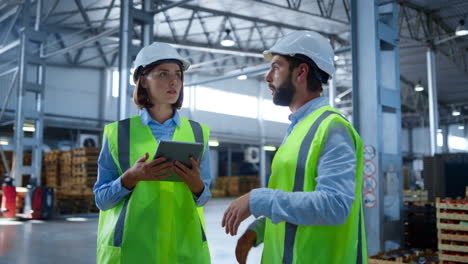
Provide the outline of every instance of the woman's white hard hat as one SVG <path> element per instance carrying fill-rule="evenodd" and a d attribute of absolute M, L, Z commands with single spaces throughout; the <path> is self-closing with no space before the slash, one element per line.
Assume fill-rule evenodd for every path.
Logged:
<path fill-rule="evenodd" d="M 295 31 L 286 35 L 276 42 L 274 46 L 263 52 L 263 56 L 267 61 L 271 61 L 274 53 L 289 56 L 294 56 L 300 54 L 309 58 L 323 71 L 332 76 L 335 71 L 334 62 L 334 52 L 328 39 L 316 32 L 303 30 Z"/>
<path fill-rule="evenodd" d="M 185 71 L 190 67 L 190 63 L 181 56 L 180 55 L 175 48 L 168 44 L 164 43 L 155 42 L 151 44 L 142 48 L 137 55 L 134 64 L 134 68 L 137 69 L 141 66 L 143 68 L 149 65 L 158 61 L 164 60 L 168 60 L 172 59 L 180 61 L 182 65 L 183 71 Z"/>

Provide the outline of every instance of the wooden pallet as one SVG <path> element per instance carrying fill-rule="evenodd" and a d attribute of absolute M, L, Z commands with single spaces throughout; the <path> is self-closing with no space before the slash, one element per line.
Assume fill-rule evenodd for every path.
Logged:
<path fill-rule="evenodd" d="M 57 215 L 70 214 L 88 213 L 95 212 L 99 212 L 95 204 L 94 195 L 91 188 L 71 189 L 63 189 L 63 188 L 56 191 L 55 198 L 55 203 L 56 207 L 55 212 Z"/>
<path fill-rule="evenodd" d="M 368 258 L 368 264 L 405 264 L 405 262 L 403 262 L 402 258 L 398 258 L 397 260 L 386 260 L 373 258 L 369 257 L 371 258 Z"/>
<path fill-rule="evenodd" d="M 439 259 L 442 261 L 451 261 L 463 263 L 468 263 L 468 203 L 464 200 L 440 200 L 440 198 L 436 198 L 436 206 L 437 210 L 436 215 L 437 220 L 438 238 Z"/>
<path fill-rule="evenodd" d="M 414 190 L 416 191 L 409 190 L 405 190 L 403 193 L 403 201 L 406 202 L 420 202 L 424 203 L 428 201 L 428 194 L 427 190 Z"/>
<path fill-rule="evenodd" d="M 399 264 L 418 263 L 418 259 L 425 259 L 425 263 L 430 264 L 434 264 L 438 262 L 438 258 L 436 252 L 430 249 L 422 250 L 415 250 L 399 249 L 395 250 L 389 251 L 385 253 L 381 252 L 374 256 L 370 256 L 368 259 L 368 264 Z"/>

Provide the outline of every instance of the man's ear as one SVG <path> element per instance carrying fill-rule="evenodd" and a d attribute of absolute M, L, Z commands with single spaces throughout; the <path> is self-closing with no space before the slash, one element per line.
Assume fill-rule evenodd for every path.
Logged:
<path fill-rule="evenodd" d="M 307 80 L 307 78 L 309 70 L 309 66 L 305 63 L 302 63 L 298 66 L 297 71 L 297 82 L 303 82 Z"/>

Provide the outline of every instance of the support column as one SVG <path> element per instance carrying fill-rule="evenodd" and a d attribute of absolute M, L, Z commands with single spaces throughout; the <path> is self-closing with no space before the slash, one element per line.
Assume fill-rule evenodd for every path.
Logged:
<path fill-rule="evenodd" d="M 46 40 L 45 34 L 40 32 L 40 18 L 42 11 L 42 0 L 37 0 L 35 8 L 36 18 L 34 27 L 31 27 L 31 16 L 33 4 L 31 1 L 25 1 L 22 5 L 22 23 L 23 27 L 20 33 L 18 63 L 18 84 L 16 108 L 14 139 L 14 148 L 12 176 L 15 180 L 16 186 L 23 186 L 22 177 L 23 174 L 29 174 L 32 178 L 36 179 L 36 184 L 41 185 L 43 129 L 43 123 L 45 76 L 44 44 Z M 23 153 L 25 148 L 24 134 L 23 130 L 25 119 L 32 120 L 34 123 L 33 139 L 29 141 L 28 146 L 32 151 L 32 155 L 31 166 L 25 166 Z M 24 112 L 24 101 L 27 94 L 32 95 L 35 101 L 33 112 Z"/>
<path fill-rule="evenodd" d="M 232 176 L 232 151 L 231 146 L 228 146 L 227 153 L 227 175 L 225 176 Z"/>
<path fill-rule="evenodd" d="M 466 148 L 464 149 L 468 151 L 468 120 L 465 121 L 461 124 L 464 124 L 464 135 L 466 147 Z"/>
<path fill-rule="evenodd" d="M 442 153 L 449 153 L 448 139 L 449 133 L 449 125 L 444 125 L 442 129 L 442 136 L 443 140 Z M 436 136 L 436 140 L 437 141 L 437 138 Z M 438 143 L 436 142 L 436 144 Z"/>
<path fill-rule="evenodd" d="M 266 187 L 266 155 L 264 147 L 265 145 L 265 139 L 266 139 L 264 123 L 263 114 L 263 89 L 265 89 L 263 83 L 259 82 L 258 89 L 258 117 L 257 117 L 259 129 L 260 144 L 259 145 L 260 153 L 259 176 L 260 183 L 260 187 Z"/>
<path fill-rule="evenodd" d="M 403 234 L 400 213 L 402 209 L 402 191 L 403 187 L 402 172 L 401 131 L 400 74 L 399 63 L 398 30 L 398 5 L 393 2 L 377 6 L 377 1 L 369 0 L 362 1 L 351 1 L 352 19 L 353 92 L 353 124 L 360 134 L 365 146 L 364 157 L 364 178 L 371 182 L 375 182 L 376 188 L 371 184 L 363 184 L 363 201 L 368 251 L 369 256 L 384 250 L 401 247 Z"/>
<path fill-rule="evenodd" d="M 18 65 L 19 69 L 19 78 L 17 94 L 16 111 L 15 121 L 14 142 L 14 151 L 12 163 L 12 177 L 15 181 L 16 186 L 22 186 L 23 164 L 23 148 L 24 130 L 23 132 L 24 120 L 23 101 L 25 94 L 24 88 L 24 84 L 26 77 L 26 54 L 25 56 L 26 48 L 26 33 L 24 30 L 20 35 L 20 42 L 19 61 Z"/>
<path fill-rule="evenodd" d="M 408 152 L 410 156 L 410 157 L 414 157 L 414 153 L 413 140 L 413 129 L 412 124 L 408 127 L 407 132 L 408 130 Z"/>
<path fill-rule="evenodd" d="M 121 0 L 120 27 L 119 63 L 119 91 L 118 120 L 126 119 L 129 115 L 129 108 L 128 103 L 133 93 L 133 87 L 129 84 L 130 69 L 135 58 L 139 50 L 153 41 L 153 19 L 154 15 L 151 11 L 151 0 L 143 0 L 142 6 L 143 10 L 135 9 L 133 6 L 133 0 Z M 142 27 L 142 30 L 139 47 L 132 44 L 133 38 L 134 27 L 138 25 Z"/>
<path fill-rule="evenodd" d="M 329 102 L 330 106 L 335 107 L 336 105 L 335 101 L 336 93 L 336 79 L 335 81 L 336 75 L 333 75 L 331 79 L 329 81 Z"/>
<path fill-rule="evenodd" d="M 438 119 L 438 107 L 437 90 L 436 67 L 435 52 L 433 48 L 428 48 L 426 53 L 427 67 L 428 84 L 429 104 L 429 119 L 430 143 L 431 157 L 438 153 L 437 144 L 437 130 L 439 126 Z"/>

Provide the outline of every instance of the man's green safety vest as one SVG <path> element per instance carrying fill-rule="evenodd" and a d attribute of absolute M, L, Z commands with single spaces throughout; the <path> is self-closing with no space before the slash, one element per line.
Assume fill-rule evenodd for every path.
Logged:
<path fill-rule="evenodd" d="M 262 263 L 268 264 L 283 263 L 332 264 L 367 263 L 367 254 L 361 197 L 363 154 L 363 145 L 360 137 L 349 122 L 345 120 L 337 110 L 330 106 L 324 106 L 313 112 L 295 127 L 284 143 L 278 150 L 272 163 L 272 173 L 269 183 L 269 188 L 282 190 L 288 192 L 309 192 L 314 191 L 316 186 L 317 166 L 321 150 L 326 139 L 331 123 L 341 123 L 347 127 L 354 142 L 357 156 L 355 197 L 350 214 L 345 222 L 340 225 L 316 226 L 302 226 L 284 222 L 273 224 L 268 217 L 266 222 Z"/>
<path fill-rule="evenodd" d="M 162 181 L 141 181 L 136 185 L 131 194 L 114 207 L 108 210 L 100 212 L 97 245 L 97 264 L 108 263 L 112 264 L 125 263 L 210 263 L 210 256 L 206 239 L 203 214 L 203 208 L 196 205 L 192 193 L 186 184 L 182 182 Z M 147 152 L 153 157 L 158 144 L 148 125 L 143 126 L 139 115 L 128 119 L 112 123 L 106 126 L 104 132 L 108 139 L 109 148 L 120 176 L 141 157 Z M 207 143 L 209 136 L 209 128 L 196 122 L 181 117 L 181 127 L 176 127 L 172 140 L 177 141 L 194 142 Z"/>

